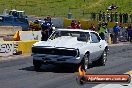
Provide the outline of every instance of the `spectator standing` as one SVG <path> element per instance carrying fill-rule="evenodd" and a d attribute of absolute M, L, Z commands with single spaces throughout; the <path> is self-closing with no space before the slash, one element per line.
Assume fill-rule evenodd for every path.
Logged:
<path fill-rule="evenodd" d="M 130 21 L 132 24 L 132 14 L 130 14 Z"/>
<path fill-rule="evenodd" d="M 50 23 L 47 23 L 48 27 L 48 36 L 49 38 L 52 33 L 53 31 L 52 25 L 53 27 L 52 23 L 48 22 Z"/>
<path fill-rule="evenodd" d="M 126 40 L 127 42 L 127 31 L 125 27 L 121 26 L 120 29 L 121 36 L 123 36 L 125 42 Z"/>
<path fill-rule="evenodd" d="M 128 41 L 132 42 L 132 26 L 130 25 L 129 25 L 127 30 L 128 36 Z"/>
<path fill-rule="evenodd" d="M 93 20 L 96 20 L 96 13 L 94 11 L 93 16 Z"/>
<path fill-rule="evenodd" d="M 102 12 L 100 10 L 99 15 L 99 21 L 103 20 L 102 19 Z"/>
<path fill-rule="evenodd" d="M 49 14 L 47 17 L 47 21 L 50 22 L 51 22 L 51 16 Z"/>
<path fill-rule="evenodd" d="M 126 12 L 125 16 L 125 20 L 126 18 L 125 23 L 128 23 L 128 14 Z"/>
<path fill-rule="evenodd" d="M 93 20 L 93 11 L 91 14 L 91 20 Z"/>
<path fill-rule="evenodd" d="M 122 22 L 122 14 L 120 12 L 119 16 L 119 20 L 121 24 Z"/>
<path fill-rule="evenodd" d="M 127 23 L 128 21 L 128 15 L 129 14 L 125 13 L 123 15 L 123 23 Z"/>
<path fill-rule="evenodd" d="M 95 27 L 94 24 L 91 24 L 91 27 L 89 29 L 93 31 L 95 31 Z"/>
<path fill-rule="evenodd" d="M 105 30 L 104 35 L 105 33 L 105 40 L 108 42 L 109 35 L 110 31 L 107 26 L 109 25 L 107 24 L 109 23 L 105 22 L 103 24 Z"/>
<path fill-rule="evenodd" d="M 52 26 L 53 28 L 53 23 L 51 19 L 51 16 L 49 15 L 48 14 L 47 18 L 44 19 L 45 23 L 46 26 L 47 24 L 48 28 L 48 37 L 52 34 L 53 30 Z"/>
<path fill-rule="evenodd" d="M 71 25 L 71 29 L 76 29 L 77 28 L 76 21 L 77 20 L 72 20 Z"/>
<path fill-rule="evenodd" d="M 78 23 L 76 27 L 77 29 L 81 29 L 81 27 L 82 29 L 81 24 L 79 20 Z"/>
<path fill-rule="evenodd" d="M 118 27 L 118 22 L 116 22 L 116 24 L 113 28 L 113 42 L 114 44 L 117 43 L 118 38 L 120 29 L 119 25 Z"/>
<path fill-rule="evenodd" d="M 99 31 L 102 24 L 103 23 L 99 22 L 97 28 L 96 32 L 97 31 L 98 32 Z"/>
<path fill-rule="evenodd" d="M 110 15 L 111 21 L 112 23 L 113 21 L 114 15 L 112 11 Z"/>
<path fill-rule="evenodd" d="M 114 15 L 115 17 L 115 22 L 118 22 L 118 15 L 116 11 Z"/>
<path fill-rule="evenodd" d="M 48 37 L 48 33 L 49 29 L 48 31 L 48 25 L 46 23 L 41 25 L 42 29 L 41 32 L 42 36 L 41 40 L 43 41 L 47 41 Z"/>
<path fill-rule="evenodd" d="M 106 16 L 107 18 L 107 22 L 111 21 L 110 20 L 110 13 L 108 11 Z"/>
<path fill-rule="evenodd" d="M 96 14 L 97 13 L 93 12 L 91 14 L 91 19 L 94 20 L 96 19 Z"/>
<path fill-rule="evenodd" d="M 99 29 L 98 31 L 99 35 L 100 36 L 102 40 L 105 40 L 105 34 L 107 30 L 106 26 L 103 24 L 102 24 Z"/>
<path fill-rule="evenodd" d="M 105 12 L 103 12 L 102 17 L 104 23 L 105 21 Z"/>
<path fill-rule="evenodd" d="M 123 23 L 125 23 L 125 18 L 126 20 L 125 16 L 125 13 L 123 13 Z"/>

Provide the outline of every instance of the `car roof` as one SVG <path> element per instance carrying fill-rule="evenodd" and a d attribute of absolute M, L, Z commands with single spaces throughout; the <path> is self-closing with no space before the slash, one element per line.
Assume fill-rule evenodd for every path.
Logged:
<path fill-rule="evenodd" d="M 56 29 L 59 31 L 74 31 L 87 32 L 96 32 L 88 29 L 87 30 L 81 29 Z"/>

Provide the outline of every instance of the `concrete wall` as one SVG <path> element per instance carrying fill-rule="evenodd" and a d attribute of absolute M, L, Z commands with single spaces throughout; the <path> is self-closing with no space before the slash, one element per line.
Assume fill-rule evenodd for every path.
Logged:
<path fill-rule="evenodd" d="M 42 31 L 20 31 L 19 34 L 20 32 L 19 37 L 20 35 L 20 40 L 24 41 L 25 40 L 41 40 L 41 35 L 42 37 L 41 32 Z"/>
<path fill-rule="evenodd" d="M 59 28 L 63 28 L 64 23 L 64 19 L 62 18 L 52 18 L 52 21 L 55 27 Z"/>
<path fill-rule="evenodd" d="M 30 40 L 26 41 L 11 41 L 5 42 L 7 41 L 0 42 L 0 56 L 9 56 L 15 54 L 20 51 L 23 53 L 21 54 L 31 53 L 31 48 L 34 43 L 39 42 L 36 40 Z"/>
<path fill-rule="evenodd" d="M 17 42 L 11 42 L 13 41 L 9 42 L 0 42 L 0 56 L 5 56 L 14 55 L 12 54 L 17 52 L 18 44 Z"/>
<path fill-rule="evenodd" d="M 21 31 L 23 29 L 21 27 L 13 26 L 15 27 L 11 26 L 0 26 L 0 36 L 9 35 L 14 35 L 16 31 Z"/>

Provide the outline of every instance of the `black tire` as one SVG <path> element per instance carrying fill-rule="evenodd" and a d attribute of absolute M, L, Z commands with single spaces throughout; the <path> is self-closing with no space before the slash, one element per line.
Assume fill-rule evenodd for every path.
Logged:
<path fill-rule="evenodd" d="M 33 60 L 34 69 L 37 71 L 39 71 L 42 64 L 41 61 L 35 60 Z"/>
<path fill-rule="evenodd" d="M 89 67 L 89 54 L 86 53 L 83 58 L 81 62 L 82 69 L 84 69 L 86 71 Z"/>
<path fill-rule="evenodd" d="M 105 66 L 107 59 L 107 52 L 106 48 L 103 52 L 103 53 L 99 59 L 100 60 L 97 60 L 99 66 Z"/>

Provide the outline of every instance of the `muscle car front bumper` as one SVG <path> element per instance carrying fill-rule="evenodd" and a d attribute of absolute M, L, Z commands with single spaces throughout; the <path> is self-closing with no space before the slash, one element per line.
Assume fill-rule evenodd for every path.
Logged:
<path fill-rule="evenodd" d="M 54 63 L 59 64 L 68 63 L 73 64 L 77 64 L 81 62 L 81 57 L 67 56 L 54 55 L 40 54 L 34 54 L 30 55 L 33 57 L 33 60 L 37 60 L 41 61 L 45 63 Z"/>

